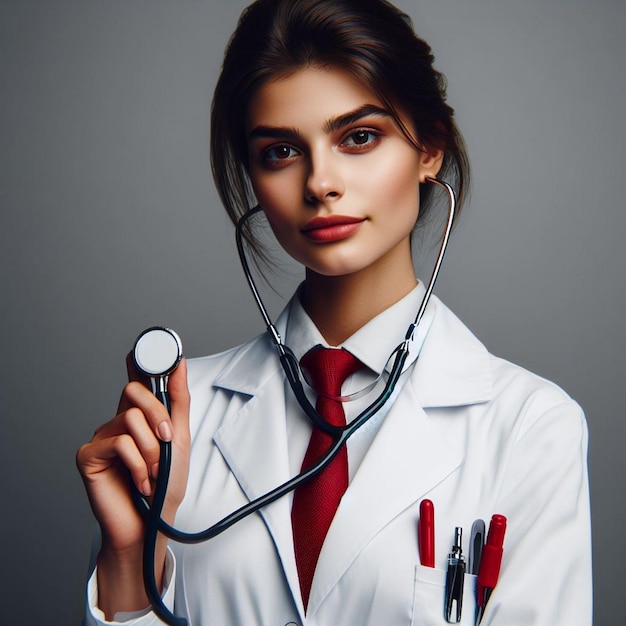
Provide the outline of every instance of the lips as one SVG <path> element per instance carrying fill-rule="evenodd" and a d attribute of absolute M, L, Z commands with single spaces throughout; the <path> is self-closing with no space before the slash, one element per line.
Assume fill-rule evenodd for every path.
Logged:
<path fill-rule="evenodd" d="M 314 218 L 307 223 L 302 230 L 303 234 L 310 239 L 317 242 L 329 242 L 342 240 L 348 237 L 358 230 L 360 226 L 365 220 L 365 218 L 337 215 L 331 215 L 327 216 L 319 216 Z"/>

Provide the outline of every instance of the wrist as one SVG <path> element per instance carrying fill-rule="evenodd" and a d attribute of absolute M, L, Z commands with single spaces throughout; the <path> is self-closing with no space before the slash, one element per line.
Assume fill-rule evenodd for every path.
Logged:
<path fill-rule="evenodd" d="M 121 551 L 109 550 L 104 546 L 97 557 L 98 605 L 108 620 L 113 620 L 116 613 L 123 611 L 128 612 L 141 610 L 150 605 L 144 590 L 142 563 L 142 548 Z"/>

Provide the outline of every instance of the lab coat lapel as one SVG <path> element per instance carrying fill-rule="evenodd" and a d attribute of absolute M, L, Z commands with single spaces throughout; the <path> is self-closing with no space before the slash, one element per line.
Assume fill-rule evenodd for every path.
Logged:
<path fill-rule="evenodd" d="M 252 500 L 267 493 L 290 478 L 285 421 L 284 379 L 272 346 L 264 347 L 256 346 L 246 354 L 242 360 L 234 365 L 216 381 L 217 386 L 250 396 L 237 413 L 226 421 L 215 434 L 214 441 L 247 497 Z M 260 513 L 272 537 L 295 603 L 302 615 L 303 609 L 294 554 L 289 502 L 288 497 L 282 497 L 275 502 L 262 508 Z"/>

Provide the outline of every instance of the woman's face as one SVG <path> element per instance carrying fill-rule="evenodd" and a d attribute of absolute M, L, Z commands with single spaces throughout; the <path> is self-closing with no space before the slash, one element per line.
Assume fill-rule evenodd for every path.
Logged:
<path fill-rule="evenodd" d="M 341 276 L 358 272 L 380 263 L 388 265 L 398 258 L 405 264 L 410 255 L 410 235 L 419 213 L 419 183 L 437 174 L 443 157 L 440 151 L 419 151 L 410 143 L 379 99 L 347 73 L 334 69 L 308 68 L 291 75 L 267 82 L 256 92 L 249 105 L 247 128 L 249 150 L 250 176 L 254 191 L 280 244 L 293 257 L 312 271 L 325 276 Z M 414 132 L 410 121 L 402 119 L 408 130 Z"/>

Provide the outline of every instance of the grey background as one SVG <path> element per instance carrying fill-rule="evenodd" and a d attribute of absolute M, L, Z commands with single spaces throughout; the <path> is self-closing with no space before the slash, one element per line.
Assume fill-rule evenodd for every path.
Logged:
<path fill-rule="evenodd" d="M 240 0 L 62 1 L 0 1 L 0 246 L 1 262 L 0 477 L 2 491 L 0 620 L 1 624 L 78 624 L 93 521 L 74 464 L 74 452 L 98 424 L 112 417 L 124 376 L 123 358 L 140 329 L 157 322 L 171 325 L 182 334 L 188 356 L 216 351 L 242 341 L 262 329 L 235 258 L 231 227 L 220 209 L 208 170 L 208 110 L 222 51 L 244 2 Z M 593 506 L 596 625 L 624 623 L 623 584 L 626 461 L 622 446 L 626 431 L 621 393 L 624 382 L 624 235 L 626 224 L 622 188 L 625 157 L 624 84 L 626 5 L 622 0 L 406 0 L 397 3 L 413 15 L 418 32 L 434 46 L 438 66 L 449 79 L 449 97 L 468 142 L 475 172 L 473 201 L 456 232 L 437 292 L 494 352 L 558 382 L 585 407 L 591 432 L 590 465 Z"/>

